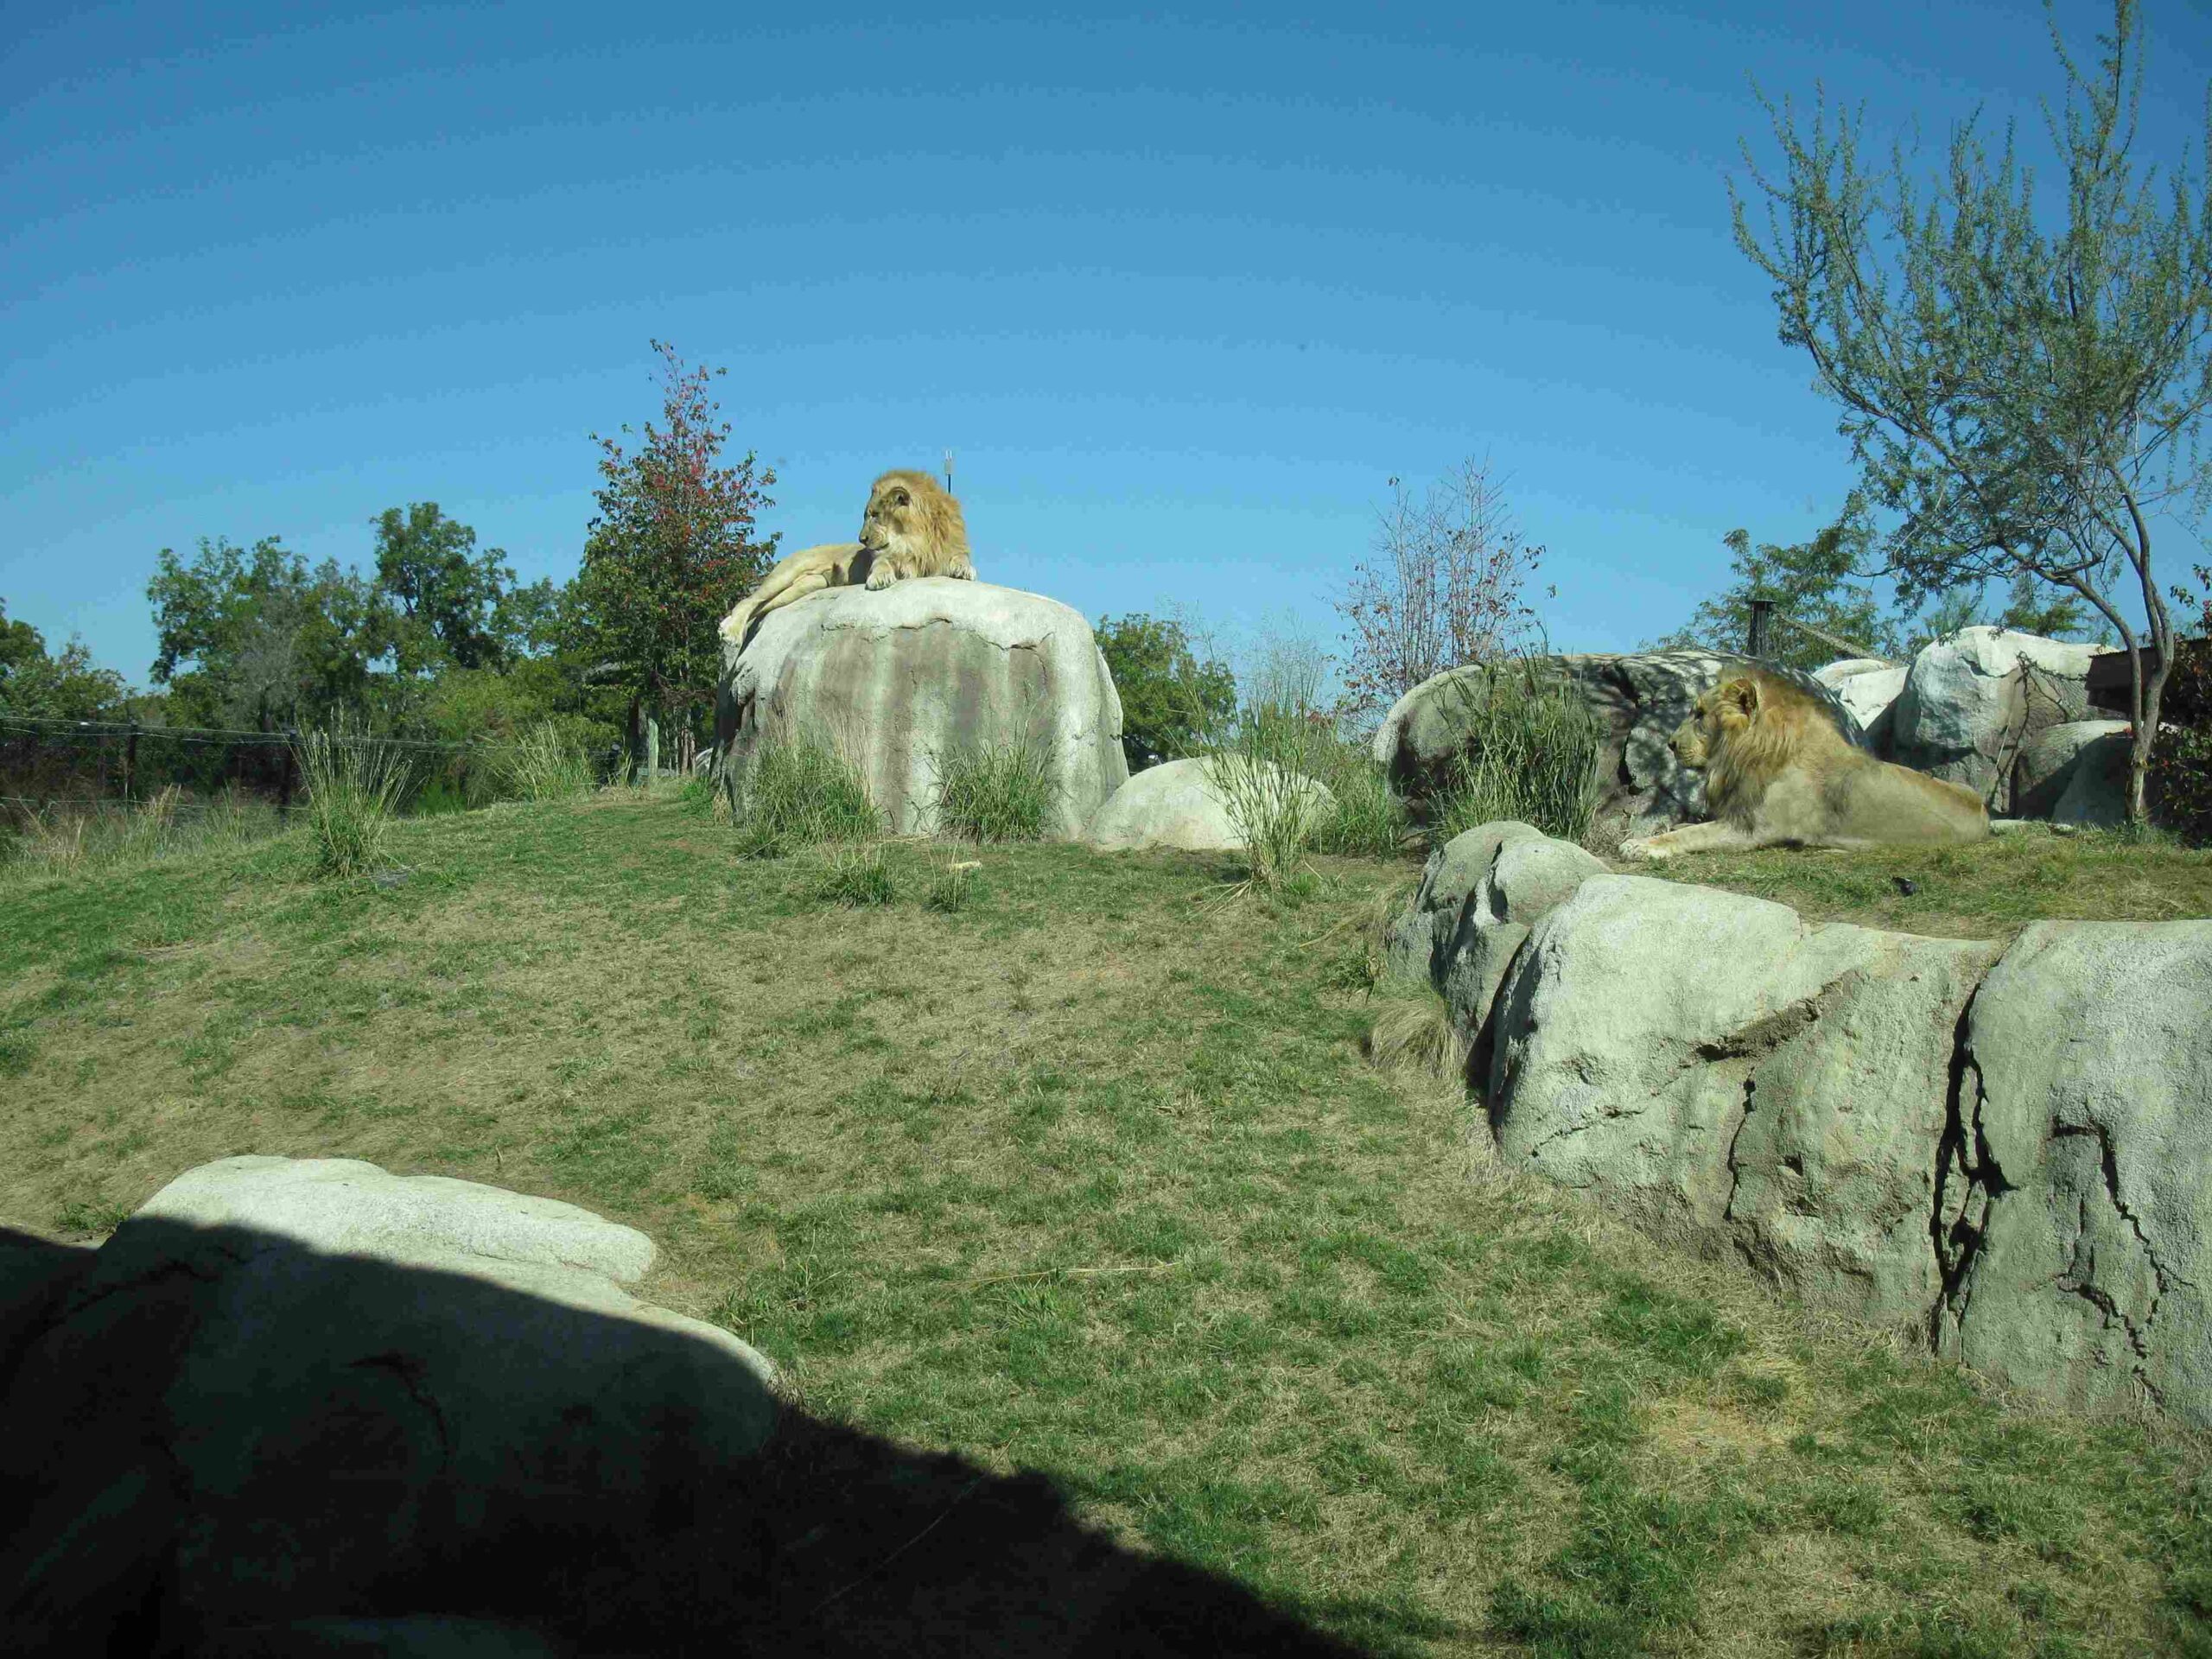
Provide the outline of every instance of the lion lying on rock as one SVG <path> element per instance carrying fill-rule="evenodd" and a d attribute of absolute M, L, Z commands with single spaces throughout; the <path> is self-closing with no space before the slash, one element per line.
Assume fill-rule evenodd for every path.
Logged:
<path fill-rule="evenodd" d="M 869 590 L 880 590 L 896 581 L 918 576 L 944 575 L 966 580 L 976 579 L 963 516 L 957 500 L 927 473 L 895 469 L 881 475 L 872 486 L 858 543 L 821 545 L 804 550 L 779 562 L 719 626 L 723 639 L 741 645 L 760 617 L 829 587 L 864 584 Z"/>
<path fill-rule="evenodd" d="M 1662 859 L 1687 852 L 1783 845 L 1859 848 L 1886 844 L 1979 841 L 1990 835 L 1989 822 L 1982 800 L 1960 785 L 1878 759 L 1851 745 L 1818 700 L 1783 679 L 1758 671 L 1732 678 L 1705 693 L 1670 741 L 1681 765 L 1705 772 L 1711 821 L 1623 842 L 1621 855 L 1630 859 Z"/>

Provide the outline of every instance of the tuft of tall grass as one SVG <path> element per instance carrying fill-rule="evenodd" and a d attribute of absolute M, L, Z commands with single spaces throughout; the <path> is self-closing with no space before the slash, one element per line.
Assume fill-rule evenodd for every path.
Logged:
<path fill-rule="evenodd" d="M 881 834 L 882 822 L 858 767 L 834 749 L 814 740 L 795 739 L 772 744 L 761 753 L 741 787 L 732 790 L 732 815 L 741 857 L 779 857 L 821 842 L 861 842 Z"/>
<path fill-rule="evenodd" d="M 1325 798 L 1304 769 L 1313 751 L 1316 726 L 1312 709 L 1296 703 L 1264 702 L 1243 709 L 1230 729 L 1217 734 L 1206 760 L 1208 777 L 1245 852 L 1248 879 L 1254 888 L 1269 893 L 1283 891 L 1300 871 L 1329 813 Z"/>
<path fill-rule="evenodd" d="M 204 803 L 188 800 L 174 785 L 141 803 L 98 802 L 61 803 L 16 816 L 0 838 L 0 867 L 10 875 L 27 878 L 130 867 L 157 860 L 234 847 L 275 834 L 281 825 L 271 805 L 232 786 Z"/>
<path fill-rule="evenodd" d="M 856 907 L 891 906 L 897 899 L 897 884 L 881 845 L 843 849 L 832 853 L 811 887 L 811 895 L 818 900 Z"/>
<path fill-rule="evenodd" d="M 534 801 L 568 798 L 586 792 L 593 784 L 593 764 L 582 748 L 553 721 L 542 721 L 522 732 L 512 744 L 502 747 L 494 755 L 491 766 L 496 790 L 503 798 Z"/>
<path fill-rule="evenodd" d="M 1049 757 L 1035 744 L 1006 744 L 982 747 L 938 758 L 936 763 L 936 823 L 940 834 L 989 842 L 1041 840 L 1055 801 L 1054 779 Z"/>
<path fill-rule="evenodd" d="M 974 873 L 976 867 L 970 863 L 955 863 L 945 868 L 937 874 L 925 892 L 922 902 L 925 909 L 944 914 L 957 913 L 966 909 L 973 899 L 976 889 Z"/>
<path fill-rule="evenodd" d="M 1462 702 L 1465 745 L 1449 786 L 1437 800 L 1430 834 L 1439 844 L 1482 823 L 1510 819 L 1525 822 L 1559 839 L 1580 843 L 1587 833 L 1601 791 L 1598 766 L 1606 730 L 1601 718 L 1569 685 L 1529 660 L 1496 663 L 1453 683 Z"/>
<path fill-rule="evenodd" d="M 296 741 L 295 751 L 306 790 L 304 811 L 313 842 L 318 874 L 343 878 L 368 874 L 380 857 L 396 809 L 406 792 L 411 769 L 404 752 L 357 728 L 341 715 L 329 727 L 308 730 Z"/>
<path fill-rule="evenodd" d="M 1399 855 L 1410 828 L 1407 807 L 1389 788 L 1382 768 L 1376 765 L 1363 745 L 1349 743 L 1331 734 L 1315 743 L 1306 770 L 1329 789 L 1332 799 L 1321 812 L 1313 836 L 1314 851 L 1344 855 L 1389 858 Z"/>

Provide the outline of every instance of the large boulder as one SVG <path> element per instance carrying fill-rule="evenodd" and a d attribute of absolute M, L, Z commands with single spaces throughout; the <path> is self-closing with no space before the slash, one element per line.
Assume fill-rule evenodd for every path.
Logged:
<path fill-rule="evenodd" d="M 14 1330 L 15 1363 L 0 1393 L 0 1652 L 140 1651 L 156 1611 L 170 1637 L 197 1631 L 206 1651 L 245 1651 L 243 1634 L 339 1617 L 391 1619 L 455 1604 L 492 1618 L 547 1613 L 572 1628 L 611 1618 L 647 1644 L 663 1603 L 708 1592 L 734 1619 L 760 1591 L 747 1465 L 778 1420 L 767 1363 L 727 1332 L 637 1301 L 625 1291 L 652 1262 L 650 1240 L 574 1206 L 435 1177 L 400 1178 L 354 1160 L 235 1157 L 187 1173 L 127 1220 L 86 1264 L 73 1255 L 15 1278 L 37 1301 L 31 1328 Z"/>
<path fill-rule="evenodd" d="M 1135 773 L 1106 800 L 1091 822 L 1084 838 L 1103 851 L 1164 848 L 1199 852 L 1242 849 L 1243 842 L 1221 790 L 1214 761 L 1198 757 L 1171 761 Z M 1304 812 L 1317 816 L 1334 804 L 1332 793 L 1316 780 L 1284 774 L 1271 766 L 1268 775 L 1276 781 L 1268 787 L 1296 798 Z"/>
<path fill-rule="evenodd" d="M 1931 1230 L 1936 1147 L 1947 1122 L 1955 1026 L 1997 946 L 1806 923 L 1785 906 L 1651 878 L 1602 875 L 1583 880 L 1571 899 L 1537 920 L 1497 993 L 1487 1090 L 1492 1127 L 1507 1162 L 1587 1191 L 1655 1236 L 1713 1255 L 1746 1261 L 1774 1282 L 1824 1306 L 1887 1325 L 1925 1320 L 1942 1288 Z"/>
<path fill-rule="evenodd" d="M 1988 801 L 1993 814 L 2018 816 L 2012 796 L 2014 764 L 2037 736 L 2049 728 L 2085 720 L 2090 709 L 2086 683 L 2089 664 L 2098 649 L 1986 626 L 1967 628 L 1923 648 L 1914 658 L 1895 709 L 1892 753 L 1898 762 L 1974 789 Z"/>
<path fill-rule="evenodd" d="M 2120 757 L 2122 789 L 2129 722 L 2123 721 L 2093 720 L 2066 722 L 2048 728 L 2029 739 L 2022 747 L 2012 772 L 2010 808 L 2013 816 L 2024 818 L 2052 818 L 2070 790 L 2086 755 L 2092 780 L 2084 788 L 2094 794 L 2101 772 L 2107 769 L 2106 757 L 2115 746 Z M 2120 738 L 2118 745 L 2101 744 L 2101 740 Z"/>
<path fill-rule="evenodd" d="M 1814 672 L 1814 678 L 1834 694 L 1860 728 L 1867 747 L 1877 754 L 1889 753 L 1893 734 L 1895 707 L 1909 673 L 1909 666 L 1878 658 L 1854 658 L 1832 663 Z"/>
<path fill-rule="evenodd" d="M 1582 697 L 1604 721 L 1605 739 L 1598 766 L 1602 789 L 1596 813 L 1611 841 L 1650 833 L 1705 816 L 1702 774 L 1680 766 L 1669 743 L 1701 693 L 1731 675 L 1755 666 L 1797 683 L 1827 705 L 1847 738 L 1864 747 L 1863 733 L 1833 691 L 1799 671 L 1722 653 L 1687 650 L 1633 654 L 1571 654 L 1535 659 L 1536 671 L 1555 676 Z M 1372 753 L 1395 791 L 1420 812 L 1451 787 L 1459 759 L 1471 748 L 1471 714 L 1484 705 L 1491 671 L 1477 665 L 1447 671 L 1412 689 L 1393 707 L 1374 735 Z"/>
<path fill-rule="evenodd" d="M 1939 1334 L 1945 1351 L 2002 1379 L 2077 1402 L 2143 1395 L 2200 1425 L 2212 1423 L 2212 920 L 2157 923 L 2038 922 L 2027 929 L 1981 986 L 1967 1027 L 1961 1128 L 1945 1147 L 1940 1219 L 1947 1279 Z"/>
<path fill-rule="evenodd" d="M 840 750 L 859 766 L 875 802 L 896 833 L 926 832 L 935 827 L 938 785 L 945 760 L 996 747 L 1028 745 L 1046 758 L 1056 788 L 1046 833 L 1077 837 L 1128 775 L 1121 742 L 1122 707 L 1085 618 L 1059 601 L 991 584 L 940 577 L 909 580 L 874 593 L 861 587 L 836 588 L 769 613 L 744 647 L 726 645 L 716 736 L 724 774 L 739 791 L 766 747 L 785 741 L 810 741 Z"/>

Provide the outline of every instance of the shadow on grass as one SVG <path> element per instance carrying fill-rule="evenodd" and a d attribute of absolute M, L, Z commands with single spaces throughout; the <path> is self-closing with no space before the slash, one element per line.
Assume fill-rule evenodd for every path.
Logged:
<path fill-rule="evenodd" d="M 955 1455 L 929 1455 L 769 1402 L 744 1356 L 707 1338 L 467 1275 L 315 1251 L 269 1232 L 145 1217 L 128 1222 L 96 1253 L 0 1230 L 0 1649 L 9 1654 L 293 1655 L 1352 1655 L 1355 1651 L 1207 1571 L 1133 1553 L 1078 1522 L 1044 1475 L 995 1476 Z"/>

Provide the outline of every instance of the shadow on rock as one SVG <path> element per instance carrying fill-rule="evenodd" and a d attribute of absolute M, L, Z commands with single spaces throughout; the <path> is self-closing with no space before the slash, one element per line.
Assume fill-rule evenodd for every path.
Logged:
<path fill-rule="evenodd" d="M 764 1363 L 728 1335 L 632 1301 L 608 1279 L 566 1262 L 487 1262 L 481 1274 L 317 1250 L 279 1233 L 140 1214 L 96 1253 L 0 1233 L 0 1652 L 160 1656 L 811 1654 L 1351 1654 L 1221 1577 L 1128 1551 L 1077 1522 L 1043 1476 L 996 1477 L 955 1456 L 928 1456 L 776 1405 Z"/>

